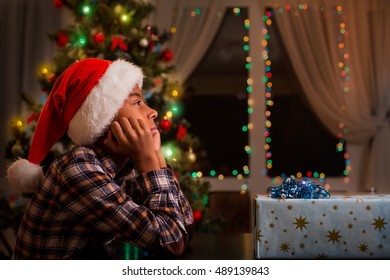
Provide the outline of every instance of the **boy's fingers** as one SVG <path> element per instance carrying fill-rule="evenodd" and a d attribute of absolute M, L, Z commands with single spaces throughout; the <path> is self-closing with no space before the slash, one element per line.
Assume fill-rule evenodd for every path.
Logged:
<path fill-rule="evenodd" d="M 120 126 L 122 130 L 125 134 L 130 134 L 133 130 L 133 128 L 128 119 L 124 118 L 122 118 L 118 121 L 120 122 Z"/>
<path fill-rule="evenodd" d="M 128 120 L 130 124 L 135 131 L 140 131 L 141 128 L 137 120 L 132 119 L 134 118 L 129 118 Z"/>
<path fill-rule="evenodd" d="M 137 122 L 139 126 L 143 129 L 146 129 L 147 128 L 146 125 L 145 121 L 142 119 L 137 119 Z"/>
<path fill-rule="evenodd" d="M 119 143 L 120 142 L 125 142 L 126 138 L 122 129 L 121 125 L 116 121 L 114 121 L 111 125 L 111 130 L 113 134 Z"/>

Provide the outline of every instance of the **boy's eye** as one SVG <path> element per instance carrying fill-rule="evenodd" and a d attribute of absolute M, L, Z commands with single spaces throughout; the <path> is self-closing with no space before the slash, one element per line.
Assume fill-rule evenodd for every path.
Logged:
<path fill-rule="evenodd" d="M 138 100 L 140 101 L 136 101 L 134 104 L 134 105 L 139 106 L 141 105 L 142 100 Z"/>

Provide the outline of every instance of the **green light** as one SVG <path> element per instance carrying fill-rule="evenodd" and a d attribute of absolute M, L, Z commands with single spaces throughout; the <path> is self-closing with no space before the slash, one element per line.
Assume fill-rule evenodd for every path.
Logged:
<path fill-rule="evenodd" d="M 313 175 L 314 178 L 318 178 L 319 177 L 319 173 L 318 172 L 314 172 Z"/>
<path fill-rule="evenodd" d="M 246 63 L 245 67 L 248 71 L 251 67 L 251 64 L 250 63 Z"/>
<path fill-rule="evenodd" d="M 267 137 L 266 140 L 267 143 L 271 143 L 271 137 Z"/>
<path fill-rule="evenodd" d="M 195 12 L 198 16 L 199 15 L 201 14 L 201 10 L 200 9 L 196 9 Z"/>
<path fill-rule="evenodd" d="M 233 170 L 232 173 L 232 175 L 236 176 L 237 174 L 238 176 L 238 171 L 237 170 Z"/>
<path fill-rule="evenodd" d="M 350 173 L 346 170 L 344 170 L 343 174 L 346 176 Z"/>
<path fill-rule="evenodd" d="M 249 169 L 245 170 L 244 169 L 244 174 L 248 175 L 250 173 Z"/>
<path fill-rule="evenodd" d="M 247 132 L 248 131 L 248 127 L 246 126 L 242 126 L 242 130 L 243 132 Z"/>
<path fill-rule="evenodd" d="M 85 36 L 81 35 L 79 38 L 79 40 L 78 40 L 80 45 L 83 46 L 85 46 L 87 42 L 87 40 Z"/>
<path fill-rule="evenodd" d="M 191 176 L 194 178 L 198 177 L 197 176 L 197 172 L 192 172 Z"/>
<path fill-rule="evenodd" d="M 212 170 L 210 172 L 210 176 L 216 176 L 216 171 Z"/>
<path fill-rule="evenodd" d="M 208 195 L 204 195 L 202 199 L 202 205 L 205 206 L 208 204 L 209 200 L 209 199 Z"/>
<path fill-rule="evenodd" d="M 269 78 L 268 80 L 268 77 L 264 76 L 263 79 L 264 84 L 265 83 L 268 82 Z"/>
<path fill-rule="evenodd" d="M 247 109 L 248 114 L 252 114 L 253 112 L 253 107 L 252 109 L 251 107 Z"/>
<path fill-rule="evenodd" d="M 85 16 L 86 15 L 90 14 L 91 10 L 90 6 L 86 5 L 85 4 L 82 8 L 82 12 Z"/>
<path fill-rule="evenodd" d="M 252 87 L 250 86 L 247 87 L 247 91 L 248 93 L 252 92 Z"/>
<path fill-rule="evenodd" d="M 244 47 L 244 51 L 248 51 L 249 50 L 249 46 L 248 45 L 244 45 L 243 49 Z"/>

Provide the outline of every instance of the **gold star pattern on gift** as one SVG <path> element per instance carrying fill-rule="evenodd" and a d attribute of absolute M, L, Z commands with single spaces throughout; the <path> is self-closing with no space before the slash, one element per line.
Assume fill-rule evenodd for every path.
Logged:
<path fill-rule="evenodd" d="M 333 242 L 333 245 L 336 241 L 339 242 L 340 242 L 339 239 L 340 238 L 343 236 L 339 235 L 340 231 L 337 231 L 337 233 L 334 227 L 332 231 L 328 231 L 329 235 L 325 236 L 328 237 L 328 242 Z"/>
<path fill-rule="evenodd" d="M 367 253 L 368 249 L 368 245 L 366 243 L 362 243 L 361 245 L 360 243 L 359 250 L 359 251 L 363 253 Z"/>
<path fill-rule="evenodd" d="M 381 231 L 381 229 L 386 229 L 385 224 L 386 224 L 388 223 L 384 221 L 385 219 L 386 218 L 381 218 L 379 215 L 377 219 L 374 218 L 374 222 L 372 224 L 374 227 L 375 225 L 374 230 L 379 229 L 377 230 Z"/>
<path fill-rule="evenodd" d="M 306 219 L 307 217 L 302 218 L 300 214 L 300 217 L 299 218 L 295 218 L 296 221 L 293 224 L 297 225 L 295 229 L 299 229 L 298 228 L 302 231 L 303 228 L 307 229 L 305 225 L 310 223 L 306 221 Z"/>
<path fill-rule="evenodd" d="M 280 246 L 280 250 L 283 252 L 288 252 L 290 248 L 289 244 L 285 243 L 282 243 Z"/>
<path fill-rule="evenodd" d="M 322 254 L 318 254 L 315 258 L 320 260 L 325 259 L 326 259 L 329 257 L 323 253 Z"/>

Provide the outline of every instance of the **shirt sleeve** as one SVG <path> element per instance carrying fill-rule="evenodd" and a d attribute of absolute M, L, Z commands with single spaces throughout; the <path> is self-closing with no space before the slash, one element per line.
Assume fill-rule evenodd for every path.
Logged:
<path fill-rule="evenodd" d="M 147 203 L 149 195 L 148 190 L 146 192 L 149 179 L 147 174 L 138 174 L 133 171 L 127 178 L 123 184 L 125 188 L 127 193 L 138 203 L 143 204 Z M 180 184 L 174 174 L 172 167 L 164 169 L 168 173 L 170 178 L 172 178 L 177 194 L 178 209 L 181 214 L 183 218 L 185 228 L 192 226 L 194 222 L 192 209 L 188 200 L 181 189 Z M 136 178 L 135 180 L 132 178 Z"/>
<path fill-rule="evenodd" d="M 108 175 L 98 161 L 87 157 L 78 157 L 64 169 L 62 176 L 62 188 L 61 203 L 76 215 L 85 223 L 92 228 L 106 234 L 110 234 L 144 248 L 152 248 L 157 247 L 162 248 L 173 254 L 182 254 L 188 240 L 188 234 L 186 230 L 187 216 L 182 213 L 183 199 L 176 184 L 172 171 L 168 169 L 155 170 L 139 175 L 126 184 L 136 185 L 141 192 L 143 199 L 143 204 L 135 203 L 131 196 L 125 193 L 125 189 L 116 184 L 113 178 Z"/>

